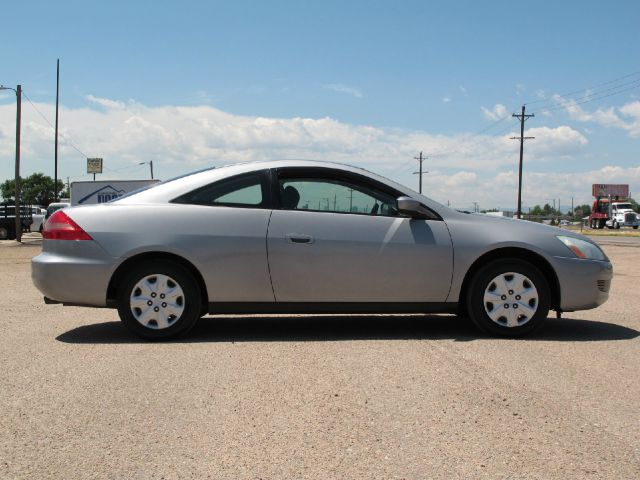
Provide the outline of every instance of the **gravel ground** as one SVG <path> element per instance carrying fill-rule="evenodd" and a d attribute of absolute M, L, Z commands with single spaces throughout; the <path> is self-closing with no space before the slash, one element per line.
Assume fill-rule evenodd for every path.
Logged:
<path fill-rule="evenodd" d="M 209 478 L 216 479 L 317 478 L 599 478 L 628 479 L 640 477 L 640 314 L 640 296 L 637 292 L 639 249 L 625 246 L 604 246 L 616 266 L 610 301 L 596 310 L 567 314 L 563 320 L 552 319 L 534 336 L 518 341 L 487 338 L 452 316 L 215 317 L 202 320 L 189 336 L 175 343 L 151 344 L 136 340 L 119 325 L 115 311 L 45 305 L 30 279 L 30 259 L 41 248 L 35 239 L 23 246 L 4 241 L 0 246 L 0 271 L 4 325 L 0 343 L 0 478 L 106 478 L 110 479 Z"/>

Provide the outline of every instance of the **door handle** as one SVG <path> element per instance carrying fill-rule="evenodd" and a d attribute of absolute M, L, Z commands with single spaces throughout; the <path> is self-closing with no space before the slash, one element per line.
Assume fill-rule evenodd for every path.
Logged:
<path fill-rule="evenodd" d="M 313 237 L 309 235 L 293 233 L 290 233 L 285 235 L 289 243 L 300 244 L 312 244 L 313 242 Z"/>

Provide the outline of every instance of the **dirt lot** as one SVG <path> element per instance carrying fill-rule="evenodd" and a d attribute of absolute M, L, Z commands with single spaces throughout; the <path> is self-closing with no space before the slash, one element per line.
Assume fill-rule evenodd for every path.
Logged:
<path fill-rule="evenodd" d="M 40 250 L 38 242 L 22 246 L 0 245 L 1 310 L 4 318 L 0 347 L 0 478 L 111 478 L 115 479 L 204 478 L 559 478 L 640 478 L 640 296 L 638 292 L 640 247 L 606 246 L 616 270 L 610 301 L 597 310 L 568 314 L 564 320 L 549 319 L 545 328 L 526 340 L 500 340 L 483 337 L 452 316 L 271 317 L 211 318 L 203 320 L 188 337 L 176 343 L 150 344 L 136 340 L 119 325 L 115 311 L 45 305 L 30 280 L 30 258 Z"/>

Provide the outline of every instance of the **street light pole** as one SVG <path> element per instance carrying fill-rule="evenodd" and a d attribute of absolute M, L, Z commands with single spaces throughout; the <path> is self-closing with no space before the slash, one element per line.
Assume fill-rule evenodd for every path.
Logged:
<path fill-rule="evenodd" d="M 153 161 L 148 161 L 150 162 L 140 162 L 139 165 L 143 165 L 148 163 L 150 166 L 150 171 L 151 179 L 154 179 L 153 165 Z"/>
<path fill-rule="evenodd" d="M 13 90 L 16 95 L 17 106 L 16 115 L 16 139 L 15 162 L 15 226 L 16 240 L 21 243 L 22 235 L 22 227 L 20 213 L 20 147 L 21 125 L 21 96 L 22 90 L 21 85 L 17 85 L 16 89 L 0 85 L 0 90 Z"/>

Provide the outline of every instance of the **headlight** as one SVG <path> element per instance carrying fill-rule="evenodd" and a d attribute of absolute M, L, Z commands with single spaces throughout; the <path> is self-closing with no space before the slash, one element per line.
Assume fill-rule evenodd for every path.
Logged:
<path fill-rule="evenodd" d="M 574 253 L 576 257 L 584 259 L 600 260 L 605 261 L 606 257 L 601 249 L 594 244 L 577 238 L 565 236 L 557 236 L 558 239 Z"/>

